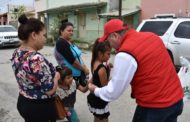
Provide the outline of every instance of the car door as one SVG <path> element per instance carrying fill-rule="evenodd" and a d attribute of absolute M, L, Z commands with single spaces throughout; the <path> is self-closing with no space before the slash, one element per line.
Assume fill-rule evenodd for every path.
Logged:
<path fill-rule="evenodd" d="M 182 20 L 184 21 L 179 21 L 173 34 L 171 34 L 170 43 L 177 52 L 176 54 L 178 58 L 177 62 L 176 63 L 180 65 L 179 58 L 181 56 L 186 57 L 190 62 L 190 20 Z"/>

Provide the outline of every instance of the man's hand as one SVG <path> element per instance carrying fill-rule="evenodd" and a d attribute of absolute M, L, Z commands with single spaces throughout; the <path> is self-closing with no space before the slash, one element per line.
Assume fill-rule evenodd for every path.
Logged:
<path fill-rule="evenodd" d="M 113 64 L 112 63 L 108 63 L 107 65 L 110 69 L 113 68 Z"/>
<path fill-rule="evenodd" d="M 88 84 L 88 88 L 90 92 L 94 93 L 95 89 L 97 86 L 96 86 L 90 82 Z"/>

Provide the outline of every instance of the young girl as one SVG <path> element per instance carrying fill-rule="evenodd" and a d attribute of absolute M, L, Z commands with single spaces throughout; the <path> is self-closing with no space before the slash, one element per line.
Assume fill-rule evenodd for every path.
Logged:
<path fill-rule="evenodd" d="M 76 101 L 76 90 L 78 89 L 82 92 L 86 92 L 88 90 L 87 86 L 85 87 L 82 86 L 73 80 L 72 71 L 72 70 L 66 67 L 62 68 L 58 66 L 57 65 L 56 70 L 60 73 L 61 77 L 58 83 L 58 87 L 56 93 L 62 100 L 65 106 L 66 111 L 69 111 L 71 115 L 69 117 L 68 115 L 69 122 L 79 122 L 79 120 L 76 112 L 74 108 L 74 105 Z"/>
<path fill-rule="evenodd" d="M 93 79 L 92 80 L 93 84 L 94 84 L 99 87 L 101 87 L 105 86 L 108 82 L 108 80 L 110 72 L 110 67 L 103 64 L 105 63 L 109 60 L 111 51 L 111 48 L 109 42 L 105 41 L 106 42 L 99 43 L 98 40 L 96 40 L 93 46 L 92 52 L 91 69 Z M 94 117 L 94 122 L 108 122 L 108 117 L 110 114 L 108 108 L 108 102 L 104 101 L 98 97 L 97 97 L 92 93 L 91 93 L 87 96 L 87 100 L 90 112 L 93 113 Z"/>

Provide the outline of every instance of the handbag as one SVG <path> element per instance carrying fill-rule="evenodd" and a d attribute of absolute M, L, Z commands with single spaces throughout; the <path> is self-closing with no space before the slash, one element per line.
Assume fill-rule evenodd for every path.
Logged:
<path fill-rule="evenodd" d="M 60 97 L 58 95 L 56 96 L 55 97 L 55 104 L 56 114 L 56 118 L 57 120 L 61 120 L 65 118 L 67 114 L 66 109 L 65 111 L 65 107 Z"/>
<path fill-rule="evenodd" d="M 87 84 L 87 82 L 86 77 L 87 79 L 86 74 L 82 71 L 81 70 L 81 74 L 79 78 L 79 84 L 83 86 L 84 88 Z"/>

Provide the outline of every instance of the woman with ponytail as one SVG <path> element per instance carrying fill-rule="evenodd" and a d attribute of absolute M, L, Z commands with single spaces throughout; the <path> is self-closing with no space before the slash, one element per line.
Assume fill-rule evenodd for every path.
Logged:
<path fill-rule="evenodd" d="M 21 15 L 18 20 L 20 23 L 18 30 L 18 36 L 22 43 L 20 47 L 14 51 L 11 61 L 13 70 L 19 87 L 19 95 L 17 103 L 17 108 L 21 116 L 24 118 L 25 122 L 56 122 L 56 113 L 54 103 L 54 97 L 58 84 L 58 80 L 60 79 L 60 75 L 55 69 L 51 63 L 40 53 L 38 51 L 43 48 L 46 38 L 46 33 L 45 26 L 40 20 L 33 18 L 28 19 L 25 15 Z"/>

